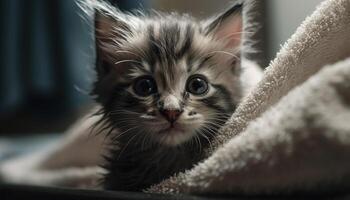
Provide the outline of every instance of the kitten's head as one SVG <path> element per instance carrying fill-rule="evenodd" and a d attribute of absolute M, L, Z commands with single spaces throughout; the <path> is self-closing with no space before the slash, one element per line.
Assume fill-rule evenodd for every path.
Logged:
<path fill-rule="evenodd" d="M 219 15 L 210 19 L 201 21 L 186 15 L 171 14 L 167 15 L 158 13 L 147 15 L 136 15 L 123 13 L 109 5 L 96 1 L 95 6 L 95 31 L 97 62 L 96 64 L 97 78 L 93 92 L 97 100 L 103 107 L 104 118 L 108 120 L 110 125 L 119 130 L 120 134 L 131 139 L 135 142 L 154 141 L 162 145 L 176 146 L 197 138 L 210 139 L 225 122 L 235 109 L 241 93 L 239 78 L 241 36 L 242 28 L 241 5 L 236 5 Z"/>

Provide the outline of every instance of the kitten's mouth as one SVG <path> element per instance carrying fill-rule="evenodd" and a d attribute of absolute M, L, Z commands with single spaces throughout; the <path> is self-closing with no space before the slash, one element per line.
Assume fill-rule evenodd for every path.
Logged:
<path fill-rule="evenodd" d="M 164 129 L 159 131 L 160 134 L 171 133 L 184 133 L 184 129 L 181 127 L 182 126 L 176 123 L 173 123 L 169 125 L 170 126 Z"/>

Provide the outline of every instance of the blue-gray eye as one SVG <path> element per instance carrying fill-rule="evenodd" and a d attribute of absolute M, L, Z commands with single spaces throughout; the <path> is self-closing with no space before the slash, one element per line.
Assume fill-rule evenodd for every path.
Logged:
<path fill-rule="evenodd" d="M 155 80 L 150 76 L 143 76 L 136 79 L 133 85 L 134 92 L 138 95 L 144 97 L 148 96 L 157 92 L 157 86 Z"/>
<path fill-rule="evenodd" d="M 186 86 L 186 90 L 190 93 L 196 95 L 202 95 L 206 93 L 207 93 L 209 88 L 207 79 L 204 76 L 200 75 L 192 75 L 187 81 Z"/>

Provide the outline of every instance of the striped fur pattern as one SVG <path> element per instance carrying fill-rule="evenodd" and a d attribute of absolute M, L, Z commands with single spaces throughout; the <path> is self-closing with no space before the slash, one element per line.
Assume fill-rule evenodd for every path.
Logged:
<path fill-rule="evenodd" d="M 131 14 L 123 13 L 106 3 L 99 1 L 87 1 L 83 6 L 86 11 L 94 13 L 95 19 L 96 50 L 97 58 L 96 64 L 97 78 L 93 92 L 97 102 L 101 104 L 103 108 L 97 113 L 103 116 L 100 122 L 105 128 L 118 133 L 111 136 L 113 140 L 106 167 L 108 172 L 105 177 L 104 183 L 105 189 L 137 191 L 143 189 L 168 177 L 191 167 L 203 158 L 203 149 L 210 148 L 210 144 L 217 131 L 226 121 L 234 111 L 241 95 L 241 89 L 239 80 L 240 72 L 240 51 L 242 22 L 241 17 L 241 5 L 235 5 L 223 13 L 210 19 L 201 21 L 187 15 L 154 13 L 146 15 L 141 13 Z M 135 90 L 135 84 L 140 78 L 145 77 L 151 78 L 155 86 L 155 92 L 149 95 L 139 95 Z M 194 94 L 188 91 L 189 80 L 194 77 L 199 77 L 207 83 L 207 91 L 202 94 Z M 175 122 L 169 122 L 161 110 L 174 111 L 181 111 Z"/>

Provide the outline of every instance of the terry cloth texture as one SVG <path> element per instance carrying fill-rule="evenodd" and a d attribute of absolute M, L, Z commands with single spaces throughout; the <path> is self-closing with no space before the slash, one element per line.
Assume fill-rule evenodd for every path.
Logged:
<path fill-rule="evenodd" d="M 208 153 L 208 158 L 191 169 L 151 187 L 146 191 L 160 193 L 185 193 L 204 194 L 241 193 L 245 194 L 264 193 L 282 193 L 312 191 L 319 191 L 344 188 L 350 188 L 350 13 L 350 0 L 325 0 L 311 16 L 306 19 L 282 48 L 265 71 L 262 79 L 244 99 L 229 121 L 220 131 L 214 143 L 215 150 Z"/>

